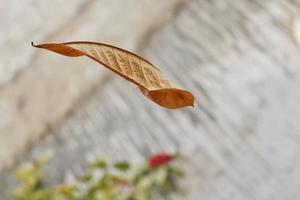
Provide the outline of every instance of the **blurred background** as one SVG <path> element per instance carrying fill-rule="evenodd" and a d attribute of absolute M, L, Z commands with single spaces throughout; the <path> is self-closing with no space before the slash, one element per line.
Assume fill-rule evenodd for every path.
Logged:
<path fill-rule="evenodd" d="M 294 200 L 300 197 L 300 49 L 297 39 L 297 17 L 300 12 L 300 1 L 293 0 L 90 0 L 0 0 L 0 191 L 0 200 L 10 199 L 6 192 L 14 183 L 10 175 L 17 165 L 49 151 L 55 156 L 46 169 L 50 175 L 48 183 L 57 183 L 85 169 L 87 162 L 100 153 L 106 152 L 114 158 L 136 161 L 157 151 L 178 152 L 187 157 L 188 174 L 186 178 L 187 193 L 184 199 L 227 200 Z M 162 108 L 143 97 L 136 87 L 87 58 L 69 58 L 31 47 L 30 42 L 41 43 L 77 41 L 87 40 L 111 44 L 132 51 L 146 58 L 162 71 L 170 80 L 192 92 L 196 98 L 195 108 L 172 110 Z"/>

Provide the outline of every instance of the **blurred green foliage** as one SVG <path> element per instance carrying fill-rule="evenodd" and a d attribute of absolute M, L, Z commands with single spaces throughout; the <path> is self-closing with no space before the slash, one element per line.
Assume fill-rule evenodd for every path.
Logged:
<path fill-rule="evenodd" d="M 165 165 L 154 168 L 149 167 L 146 161 L 142 162 L 140 165 L 132 167 L 130 163 L 126 161 L 118 161 L 113 163 L 109 163 L 109 159 L 103 156 L 91 163 L 89 169 L 83 174 L 77 177 L 75 183 L 71 184 L 66 183 L 52 186 L 45 185 L 44 183 L 47 178 L 43 171 L 43 166 L 48 162 L 49 158 L 43 157 L 21 166 L 15 171 L 14 175 L 19 182 L 19 186 L 12 191 L 12 195 L 19 200 L 151 200 L 168 199 L 172 193 L 176 193 L 179 188 L 177 180 L 183 176 L 183 172 L 172 164 L 174 161 Z"/>

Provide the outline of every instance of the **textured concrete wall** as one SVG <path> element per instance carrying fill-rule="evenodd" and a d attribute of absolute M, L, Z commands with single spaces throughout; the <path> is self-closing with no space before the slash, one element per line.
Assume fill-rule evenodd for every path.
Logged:
<path fill-rule="evenodd" d="M 85 58 L 71 59 L 48 53 L 36 53 L 35 64 L 28 69 L 39 69 L 38 77 L 43 77 L 41 82 L 57 86 L 52 90 L 46 90 L 33 80 L 30 87 L 18 90 L 23 84 L 22 80 L 32 80 L 29 71 L 10 83 L 10 87 L 17 87 L 12 90 L 3 88 L 3 95 L 13 91 L 39 91 L 40 96 L 49 96 L 49 103 L 42 105 L 20 101 L 17 112 L 22 118 L 25 127 L 38 127 L 28 125 L 32 119 L 23 114 L 32 108 L 46 109 L 47 113 L 39 113 L 36 125 L 44 125 L 44 121 L 51 125 L 56 124 L 49 119 L 62 119 L 62 112 L 57 112 L 58 108 L 62 109 L 70 104 L 59 97 L 62 90 L 68 95 L 69 87 L 62 87 L 66 77 L 83 77 L 81 72 L 88 68 L 92 72 L 86 77 L 95 77 L 96 86 L 90 93 L 60 126 L 55 126 L 46 137 L 34 145 L 22 160 L 26 161 L 49 149 L 53 150 L 54 158 L 47 168 L 50 178 L 46 180 L 53 184 L 68 178 L 70 174 L 79 174 L 86 166 L 87 161 L 95 157 L 100 153 L 107 152 L 115 159 L 128 159 L 136 161 L 154 151 L 179 151 L 186 156 L 187 179 L 186 180 L 187 196 L 180 199 L 197 200 L 297 200 L 300 196 L 300 136 L 300 103 L 299 81 L 300 77 L 300 48 L 292 36 L 292 21 L 300 12 L 299 2 L 291 0 L 192 0 L 180 6 L 173 5 L 160 12 L 170 14 L 167 10 L 177 8 L 174 17 L 166 17 L 166 25 L 157 25 L 139 40 L 134 48 L 124 43 L 124 48 L 141 49 L 142 53 L 174 82 L 193 92 L 197 101 L 194 109 L 188 108 L 172 111 L 159 107 L 142 96 L 135 86 L 110 73 L 105 73 Z M 6 199 L 4 191 L 12 185 L 8 169 L 0 175 L 0 199 Z M 79 95 L 84 90 L 80 83 L 68 85 Z M 17 131 L 12 131 L 15 135 L 11 140 L 27 138 L 32 140 L 35 131 L 28 132 L 26 137 L 17 137 Z M 20 99 L 17 92 L 15 97 L 5 101 L 16 105 L 15 99 Z M 16 142 L 2 149 L 13 155 L 9 150 Z M 149 13 L 146 17 L 160 24 L 160 20 L 151 17 Z M 49 68 L 62 71 L 47 73 Z M 118 35 L 119 41 L 123 41 L 123 35 Z M 115 5 L 118 13 L 122 10 Z M 7 140 L 9 133 L 2 138 Z M 120 18 L 114 17 L 113 23 Z M 119 21 L 117 26 L 124 26 Z M 66 28 L 65 32 L 72 31 Z M 155 6 L 156 12 L 159 6 Z"/>

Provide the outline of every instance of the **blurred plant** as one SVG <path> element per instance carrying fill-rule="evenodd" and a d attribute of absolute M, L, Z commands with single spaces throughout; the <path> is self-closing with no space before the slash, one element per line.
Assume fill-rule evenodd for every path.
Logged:
<path fill-rule="evenodd" d="M 48 157 L 44 157 L 23 165 L 15 171 L 14 175 L 20 183 L 19 187 L 13 190 L 12 195 L 19 200 L 151 200 L 168 199 L 170 195 L 179 191 L 178 179 L 182 177 L 183 173 L 175 164 L 176 156 L 163 153 L 159 153 L 150 157 L 140 165 L 132 167 L 130 163 L 126 161 L 121 161 L 110 163 L 108 158 L 104 156 L 91 163 L 87 172 L 76 178 L 77 181 L 73 184 L 63 184 L 49 187 L 44 184 L 45 176 L 42 169 L 49 159 Z"/>

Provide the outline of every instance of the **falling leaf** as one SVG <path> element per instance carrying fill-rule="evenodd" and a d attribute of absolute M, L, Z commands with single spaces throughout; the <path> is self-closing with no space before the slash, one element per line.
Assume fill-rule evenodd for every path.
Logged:
<path fill-rule="evenodd" d="M 130 52 L 120 48 L 105 44 L 90 42 L 69 42 L 67 43 L 54 43 L 35 45 L 32 42 L 32 46 L 49 50 L 66 56 L 73 57 L 86 56 L 105 66 L 106 67 L 127 80 L 137 85 L 143 94 L 150 99 L 161 106 L 172 109 L 188 106 L 193 106 L 194 102 L 194 96 L 189 92 L 183 89 L 181 89 L 173 85 L 159 70 L 146 60 Z"/>

